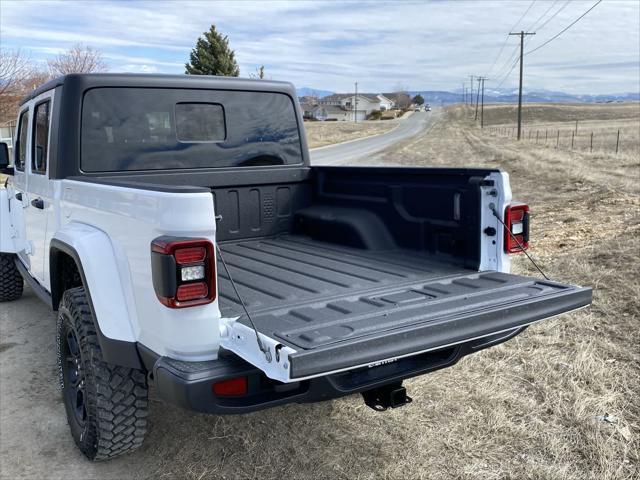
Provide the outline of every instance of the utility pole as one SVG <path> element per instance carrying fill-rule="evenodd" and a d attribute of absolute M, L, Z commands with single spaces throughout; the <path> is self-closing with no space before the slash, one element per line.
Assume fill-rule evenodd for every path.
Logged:
<path fill-rule="evenodd" d="M 478 115 L 479 100 L 480 94 L 480 85 L 482 77 L 478 76 L 477 78 L 478 86 L 476 97 L 475 117 L 474 120 L 477 121 Z"/>
<path fill-rule="evenodd" d="M 358 93 L 358 82 L 355 82 L 355 87 L 354 106 L 354 123 L 357 123 L 357 113 Z"/>
<path fill-rule="evenodd" d="M 485 77 L 482 77 L 482 87 L 481 106 L 481 129 L 483 129 L 484 121 L 484 115 L 483 117 L 484 109 L 484 83 L 486 79 Z"/>
<path fill-rule="evenodd" d="M 466 101 L 465 93 L 466 87 L 464 82 L 463 81 L 462 88 L 462 103 L 464 104 Z"/>
<path fill-rule="evenodd" d="M 524 42 L 524 37 L 528 35 L 535 35 L 535 32 L 526 32 L 522 31 L 518 33 L 509 33 L 509 35 L 515 35 L 520 36 L 520 71 L 519 90 L 518 113 L 518 132 L 517 139 L 520 140 L 521 138 L 521 131 L 522 109 L 522 98 L 523 76 L 523 58 L 524 54 L 523 50 Z"/>
<path fill-rule="evenodd" d="M 473 101 L 473 85 L 474 75 L 469 75 L 469 76 L 471 79 L 470 85 L 470 89 L 469 104 L 472 105 Z"/>

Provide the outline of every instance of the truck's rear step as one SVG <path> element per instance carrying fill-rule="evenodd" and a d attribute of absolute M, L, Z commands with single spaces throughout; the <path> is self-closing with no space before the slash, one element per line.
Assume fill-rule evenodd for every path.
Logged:
<path fill-rule="evenodd" d="M 255 240 L 223 245 L 222 250 L 233 277 L 260 333 L 295 351 L 289 355 L 289 380 L 305 378 L 383 361 L 463 342 L 516 328 L 587 305 L 591 298 L 591 289 L 496 272 L 476 272 L 431 260 L 425 256 L 409 250 L 368 251 L 315 241 L 304 237 L 289 235 L 271 239 Z M 225 272 L 219 272 L 221 311 L 225 317 L 243 315 Z M 246 326 L 251 326 L 244 315 L 239 321 Z M 236 353 L 243 356 L 240 348 Z"/>

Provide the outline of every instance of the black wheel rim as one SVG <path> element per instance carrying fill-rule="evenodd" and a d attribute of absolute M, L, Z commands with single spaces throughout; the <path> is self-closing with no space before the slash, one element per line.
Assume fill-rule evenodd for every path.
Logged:
<path fill-rule="evenodd" d="M 62 362 L 64 381 L 65 399 L 69 406 L 75 420 L 79 426 L 84 427 L 87 418 L 85 384 L 85 376 L 82 364 L 80 349 L 75 332 L 71 328 L 67 328 L 65 336 L 63 340 L 63 356 Z"/>

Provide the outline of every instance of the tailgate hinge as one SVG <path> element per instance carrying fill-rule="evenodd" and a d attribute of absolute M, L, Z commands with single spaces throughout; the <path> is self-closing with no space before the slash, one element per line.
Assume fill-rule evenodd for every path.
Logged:
<path fill-rule="evenodd" d="M 246 361 L 264 372 L 267 377 L 285 383 L 299 381 L 290 379 L 291 363 L 289 357 L 297 351 L 237 321 L 240 317 L 234 318 L 221 318 L 220 345 L 224 348 L 231 351 Z M 256 341 L 256 334 L 259 335 L 260 342 L 268 354 L 262 350 Z"/>

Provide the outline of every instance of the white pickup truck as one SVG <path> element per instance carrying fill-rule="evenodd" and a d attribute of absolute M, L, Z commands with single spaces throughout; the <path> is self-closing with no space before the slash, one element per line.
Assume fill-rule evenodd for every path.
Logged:
<path fill-rule="evenodd" d="M 21 103 L 12 160 L 4 143 L 0 149 L 0 169 L 9 176 L 0 198 L 0 301 L 16 301 L 22 294 L 23 280 L 57 315 L 59 370 L 62 393 L 73 438 L 88 459 L 107 459 L 140 446 L 147 428 L 148 384 L 154 382 L 159 397 L 189 409 L 217 414 L 242 413 L 292 402 L 315 402 L 360 392 L 374 410 L 396 407 L 409 402 L 402 380 L 455 364 L 461 357 L 508 340 L 535 322 L 589 305 L 592 289 L 510 274 L 510 255 L 528 248 L 529 207 L 512 202 L 507 173 L 492 169 L 311 167 L 302 118 L 293 86 L 287 83 L 197 76 L 95 74 L 63 76 L 38 88 Z"/>

